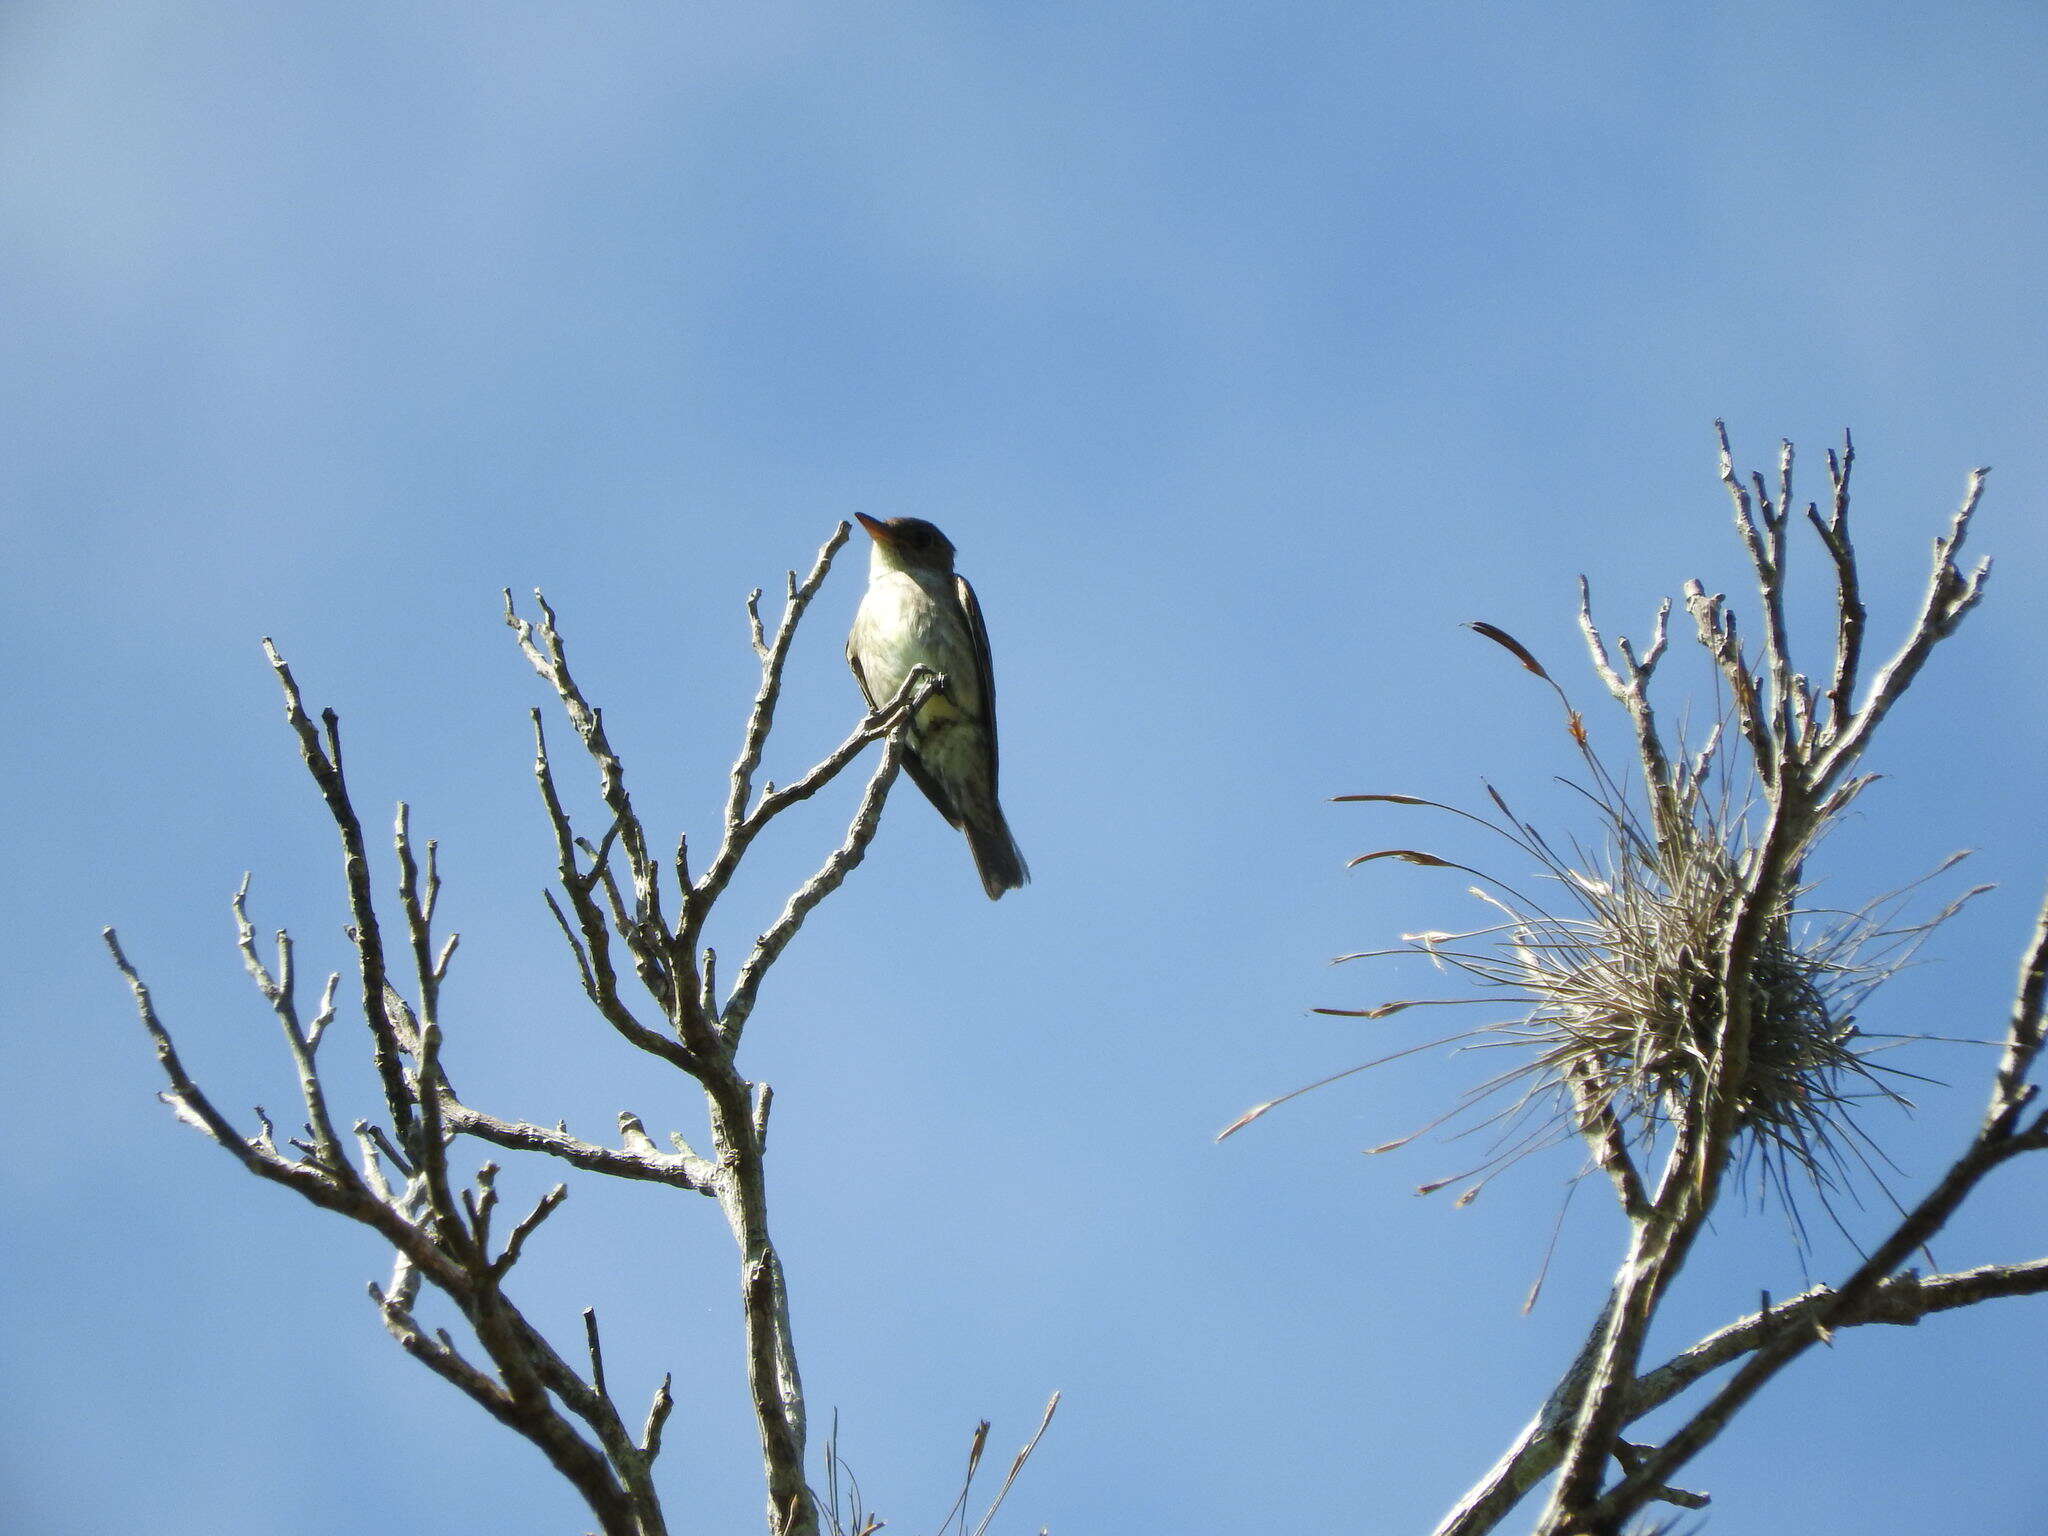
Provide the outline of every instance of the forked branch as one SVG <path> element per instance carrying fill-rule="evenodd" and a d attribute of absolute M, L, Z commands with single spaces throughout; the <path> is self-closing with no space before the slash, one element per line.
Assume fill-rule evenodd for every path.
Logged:
<path fill-rule="evenodd" d="M 1778 1026 L 1772 1015 L 1772 977 L 1782 969 L 1804 857 L 1865 780 L 1849 780 L 1877 726 L 1982 593 L 1989 562 L 1964 575 L 1955 562 L 1986 475 L 1976 470 L 1947 536 L 1937 540 L 1929 590 L 1906 641 L 1860 701 L 1855 696 L 1866 619 L 1849 531 L 1849 441 L 1830 459 L 1831 513 L 1807 512 L 1835 568 L 1835 660 L 1822 708 L 1794 661 L 1786 612 L 1786 531 L 1792 519 L 1792 443 L 1782 444 L 1775 483 L 1738 476 L 1726 432 L 1719 424 L 1720 470 L 1757 587 L 1764 629 L 1759 663 L 1745 653 L 1732 608 L 1693 582 L 1686 591 L 1700 640 L 1731 691 L 1737 724 L 1764 801 L 1758 827 L 1703 827 L 1686 806 L 1687 787 L 1649 711 L 1643 672 L 1613 668 L 1587 613 L 1582 619 L 1595 666 L 1635 723 L 1638 765 L 1654 808 L 1660 855 L 1670 861 L 1703 836 L 1746 838 L 1717 857 L 1733 873 L 1696 1030 L 1704 1051 L 1695 1090 L 1671 1111 L 1673 1133 L 1651 1203 L 1630 1212 L 1630 1247 L 1577 1390 L 1558 1477 L 1540 1527 L 1544 1536 L 1614 1536 L 1759 1385 L 1801 1350 L 1811 1334 L 1787 1330 L 1762 1344 L 1726 1388 L 1662 1446 L 1639 1453 L 1621 1446 L 1649 1324 L 1703 1229 L 1757 1107 L 1757 1056 Z M 1863 1303 L 2012 1147 L 1979 1142 L 1826 1305 L 1821 1323 Z M 1607 1466 L 1622 1461 L 1624 1477 L 1605 1492 Z"/>
<path fill-rule="evenodd" d="M 1851 442 L 1828 456 L 1829 507 L 1796 511 L 1791 445 L 1781 447 L 1775 477 L 1738 475 L 1723 431 L 1719 469 L 1760 600 L 1759 636 L 1746 644 L 1735 608 L 1694 581 L 1684 590 L 1698 640 L 1727 695 L 1727 714 L 1696 746 L 1664 726 L 1650 690 L 1669 643 L 1667 602 L 1645 647 L 1601 631 L 1582 581 L 1578 620 L 1596 674 L 1629 721 L 1633 762 L 1624 774 L 1603 762 L 1571 700 L 1527 647 L 1490 624 L 1472 624 L 1557 692 L 1605 834 L 1604 847 L 1547 838 L 1488 786 L 1498 820 L 1411 795 L 1374 792 L 1339 799 L 1452 811 L 1486 827 L 1532 859 L 1563 897 L 1551 908 L 1492 878 L 1472 892 L 1499 914 L 1474 932 L 1409 934 L 1405 947 L 1343 958 L 1420 953 L 1492 997 L 1515 996 L 1527 1013 L 1456 1037 L 1521 1048 L 1525 1060 L 1476 1087 L 1443 1120 L 1507 1099 L 1485 1122 L 1507 1126 L 1490 1167 L 1575 1135 L 1610 1182 L 1627 1225 L 1627 1245 L 1601 1313 L 1539 1414 L 1438 1528 L 1438 1536 L 1480 1536 L 1553 1473 L 1539 1536 L 1616 1536 L 1650 1502 L 1698 1503 L 1674 1479 L 1774 1374 L 1833 1330 L 2048 1290 L 2048 1258 L 1921 1278 L 1905 1267 L 1995 1168 L 2048 1145 L 2048 1119 L 2034 1103 L 2048 979 L 2048 908 L 2027 949 L 1989 1109 L 1954 1162 L 1845 1278 L 1723 1329 L 1654 1370 L 1642 1360 L 1652 1325 L 1739 1162 L 1760 1168 L 1767 1190 L 1789 1201 L 1806 1178 L 1826 1188 L 1866 1133 L 1844 1121 L 1857 1097 L 1889 1097 L 1852 1021 L 1866 998 L 1968 894 L 1928 921 L 1900 926 L 1891 897 L 1843 914 L 1807 903 L 1806 863 L 1828 828 L 1876 777 L 1861 766 L 1876 730 L 1984 592 L 1989 562 L 1965 572 L 1956 559 L 1984 489 L 1977 470 L 1935 551 L 1928 589 L 1894 657 L 1866 679 L 1867 621 L 1850 521 Z M 1801 521 L 1816 534 L 1833 572 L 1832 660 L 1819 688 L 1798 667 L 1792 645 L 1790 535 Z M 1733 1370 L 1656 1446 L 1624 1440 L 1626 1427 L 1723 1366 Z M 1401 847 L 1363 856 L 1460 869 L 1436 855 Z M 1377 1017 L 1417 1004 L 1405 1001 L 1338 1011 Z"/>
<path fill-rule="evenodd" d="M 256 1174 L 379 1232 L 395 1249 L 390 1283 L 370 1288 L 387 1328 L 406 1351 L 536 1446 L 582 1495 L 607 1536 L 664 1536 L 666 1525 L 651 1473 L 675 1399 L 667 1377 L 634 1434 L 610 1394 L 594 1314 L 586 1314 L 587 1370 L 573 1368 L 522 1312 L 506 1285 L 568 1190 L 555 1184 L 501 1234 L 497 1165 L 462 1178 L 451 1159 L 467 1138 L 505 1151 L 540 1154 L 584 1171 L 715 1198 L 740 1245 L 740 1292 L 767 1483 L 769 1528 L 777 1536 L 816 1536 L 818 1508 L 805 1479 L 805 1412 L 782 1269 L 769 1234 L 763 1157 L 769 1089 L 742 1077 L 734 1055 L 768 973 L 809 916 L 863 860 L 900 767 L 906 722 L 941 681 L 921 668 L 822 760 L 785 786 L 755 788 L 797 627 L 850 530 L 841 523 L 802 582 L 791 572 L 782 615 L 771 639 L 751 598 L 747 618 L 762 674 L 730 780 L 718 847 L 694 880 L 681 839 L 671 873 L 656 856 L 599 709 L 576 682 L 555 611 L 536 593 L 537 622 L 504 607 L 522 652 L 553 692 L 593 766 L 606 823 L 595 842 L 577 832 L 535 712 L 535 773 L 556 852 L 559 892 L 548 897 L 593 1008 L 621 1039 L 696 1080 L 708 1108 L 712 1147 L 701 1155 L 678 1135 L 659 1148 L 636 1114 L 621 1112 L 616 1146 L 481 1109 L 459 1095 L 443 1065 L 441 994 L 458 941 L 433 931 L 441 881 L 435 844 L 418 853 L 403 803 L 393 833 L 402 944 L 387 945 L 360 819 L 343 773 L 340 727 L 331 709 L 315 727 L 288 666 L 266 642 L 300 751 L 340 836 L 361 1011 L 384 1102 L 382 1116 L 355 1121 L 352 1143 L 343 1143 L 319 1064 L 340 977 L 330 977 L 311 1020 L 301 1018 L 294 944 L 280 931 L 273 961 L 260 954 L 243 886 L 233 903 L 242 960 L 282 1028 L 304 1109 L 305 1133 L 284 1143 L 259 1109 L 255 1133 L 239 1132 L 190 1075 L 146 987 L 110 929 L 106 940 L 159 1057 L 172 1109 Z M 844 835 L 756 940 L 722 1001 L 704 929 L 754 840 L 772 819 L 815 796 L 875 743 L 883 749 Z M 417 1320 L 423 1286 L 440 1293 L 468 1327 L 468 1344 Z M 411 976 L 403 985 L 391 972 L 392 954 L 409 955 Z"/>

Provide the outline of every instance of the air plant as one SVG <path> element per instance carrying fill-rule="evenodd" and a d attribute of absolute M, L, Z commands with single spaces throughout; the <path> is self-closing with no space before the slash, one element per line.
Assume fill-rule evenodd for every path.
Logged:
<path fill-rule="evenodd" d="M 1496 1134 L 1489 1157 L 1464 1175 L 1423 1186 L 1424 1192 L 1477 1176 L 1460 1201 L 1529 1152 L 1576 1137 L 1611 1184 L 1627 1230 L 1608 1296 L 1569 1367 L 1507 1452 L 1447 1513 L 1435 1536 L 1483 1536 L 1549 1478 L 1537 1536 L 1617 1536 L 1654 1501 L 1696 1508 L 1706 1500 L 1670 1482 L 1780 1370 L 1842 1326 L 1910 1322 L 1948 1305 L 2048 1291 L 2048 1258 L 1927 1276 L 1907 1267 L 1994 1168 L 2048 1145 L 2048 1120 L 2031 1077 L 2048 1034 L 2048 907 L 2027 947 L 1987 1111 L 1962 1154 L 1872 1242 L 1861 1243 L 1852 1273 L 1740 1318 L 1654 1369 L 1643 1360 L 1653 1321 L 1732 1177 L 1755 1171 L 1757 1191 L 1792 1202 L 1809 1188 L 1825 1203 L 1850 1169 L 1885 1159 L 1853 1111 L 1865 1099 L 1902 1102 L 1901 1073 L 1873 1058 L 1901 1038 L 1869 1035 L 1857 1019 L 1869 997 L 1973 891 L 1917 922 L 1903 916 L 1919 882 L 1847 910 L 1822 902 L 1806 864 L 1874 777 L 1859 768 L 1874 732 L 1984 592 L 1988 561 L 1965 573 L 1955 560 L 1984 487 L 1980 469 L 1935 549 L 1928 587 L 1901 647 L 1864 676 L 1865 612 L 1848 520 L 1852 444 L 1826 455 L 1831 504 L 1803 508 L 1832 568 L 1834 657 L 1816 678 L 1795 668 L 1786 617 L 1793 448 L 1782 445 L 1776 486 L 1737 477 L 1724 430 L 1720 466 L 1760 599 L 1761 640 L 1747 644 L 1725 599 L 1689 582 L 1684 599 L 1723 701 L 1701 746 L 1660 725 L 1648 688 L 1668 645 L 1669 602 L 1644 648 L 1600 634 L 1582 581 L 1579 619 L 1596 674 L 1630 722 L 1634 766 L 1617 774 L 1593 748 L 1581 714 L 1530 651 L 1493 625 L 1472 625 L 1558 693 L 1595 827 L 1585 838 L 1548 837 L 1491 787 L 1485 816 L 1418 796 L 1380 793 L 1339 798 L 1452 813 L 1485 827 L 1527 860 L 1542 897 L 1415 847 L 1381 848 L 1352 862 L 1396 861 L 1469 873 L 1495 917 L 1467 933 L 1413 933 L 1399 946 L 1342 959 L 1419 954 L 1467 984 L 1474 996 L 1316 1010 L 1378 1020 L 1422 1005 L 1492 1004 L 1495 1020 L 1346 1070 L 1252 1109 L 1226 1135 L 1291 1098 L 1389 1060 L 1446 1045 L 1505 1053 L 1507 1063 L 1395 1148 L 1446 1122 Z M 1631 1443 L 1623 1430 L 1721 1368 L 1733 1365 L 1654 1447 Z"/>
<path fill-rule="evenodd" d="M 1717 967 L 1754 853 L 1757 801 L 1720 754 L 1726 731 L 1718 726 L 1674 780 L 1662 831 L 1648 825 L 1625 784 L 1594 753 L 1580 716 L 1566 698 L 1567 723 L 1588 775 L 1574 786 L 1595 809 L 1599 836 L 1561 849 L 1489 787 L 1496 818 L 1405 795 L 1347 795 L 1338 799 L 1430 807 L 1473 819 L 1525 856 L 1551 896 L 1535 900 L 1488 876 L 1471 891 L 1501 919 L 1471 931 L 1407 933 L 1402 947 L 1340 957 L 1342 961 L 1422 955 L 1475 986 L 1477 995 L 1455 1002 L 1514 1009 L 1509 1016 L 1452 1037 L 1462 1050 L 1506 1049 L 1516 1059 L 1463 1094 L 1452 1111 L 1424 1129 L 1465 1121 L 1459 1135 L 1490 1126 L 1497 1132 L 1486 1160 L 1468 1172 L 1422 1186 L 1425 1193 L 1478 1176 L 1461 1198 L 1468 1202 L 1492 1176 L 1537 1150 L 1613 1127 L 1637 1156 L 1693 1118 L 1708 1084 L 1722 1006 Z M 1962 860 L 1959 853 L 1911 885 L 1847 911 L 1819 905 L 1805 883 L 1784 887 L 1746 974 L 1752 1024 L 1742 1079 L 1735 1089 L 1737 1154 L 1756 1168 L 1759 1192 L 1774 1192 L 1791 1209 L 1802 1181 L 1825 1192 L 1842 1187 L 1845 1170 L 1883 1156 L 1852 1118 L 1857 1105 L 1873 1099 L 1910 1108 L 1897 1082 L 1912 1075 L 1873 1060 L 1901 1039 L 1865 1034 L 1856 1021 L 1866 997 L 1908 963 L 1924 938 L 1983 888 L 1975 888 L 1923 920 L 1900 921 L 1911 892 Z M 1361 856 L 1457 868 L 1417 850 L 1398 848 Z M 1525 649 L 1491 626 L 1475 626 L 1551 680 Z M 1360 1010 L 1318 1009 L 1325 1014 L 1385 1017 L 1413 1002 Z M 1406 1146 L 1412 1135 L 1373 1150 Z"/>
<path fill-rule="evenodd" d="M 1983 572 L 1962 579 L 1951 563 L 1981 482 L 1937 552 L 1936 594 L 1914 642 L 1855 706 L 1863 615 L 1846 529 L 1852 445 L 1829 455 L 1833 516 L 1806 513 L 1836 563 L 1838 636 L 1835 671 L 1824 694 L 1791 668 L 1785 637 L 1783 571 L 1792 455 L 1786 445 L 1775 501 L 1757 476 L 1753 495 L 1734 475 L 1723 434 L 1723 474 L 1764 594 L 1765 657 L 1753 668 L 1724 599 L 1689 583 L 1686 599 L 1723 694 L 1715 724 L 1697 750 L 1658 724 L 1647 687 L 1668 646 L 1671 603 L 1661 605 L 1646 649 L 1602 637 L 1581 578 L 1579 620 L 1595 670 L 1633 725 L 1635 764 L 1619 773 L 1596 751 L 1580 710 L 1531 650 L 1491 623 L 1470 624 L 1556 693 L 1582 773 L 1566 781 L 1593 810 L 1594 837 L 1550 838 L 1489 785 L 1490 815 L 1403 793 L 1347 794 L 1337 800 L 1428 808 L 1467 818 L 1503 840 L 1532 866 L 1541 900 L 1480 871 L 1414 848 L 1386 848 L 1354 858 L 1353 867 L 1385 859 L 1465 872 L 1499 920 L 1469 931 L 1404 934 L 1402 946 L 1339 957 L 1341 961 L 1422 955 L 1474 986 L 1476 995 L 1314 1011 L 1377 1019 L 1422 1005 L 1473 1004 L 1510 1010 L 1497 1020 L 1345 1070 L 1253 1108 L 1223 1132 L 1226 1136 L 1285 1101 L 1401 1056 L 1442 1045 L 1511 1052 L 1512 1061 L 1468 1089 L 1444 1115 L 1373 1152 L 1391 1151 L 1438 1127 L 1495 1133 L 1486 1158 L 1465 1172 L 1422 1185 L 1423 1194 L 1471 1180 L 1459 1203 L 1528 1154 L 1579 1137 L 1613 1179 L 1625 1208 L 1647 1198 L 1635 1166 L 1659 1148 L 1689 1141 L 1719 1169 L 1732 1160 L 1795 1212 L 1798 1189 L 1843 1190 L 1849 1169 L 1884 1159 L 1852 1113 L 1869 1099 L 1907 1106 L 1898 1084 L 1913 1076 L 1873 1060 L 1901 1038 L 1865 1034 L 1856 1020 L 1868 995 L 1910 961 L 1919 944 L 1978 890 L 1915 922 L 1903 918 L 1910 894 L 1963 856 L 1898 890 L 1846 911 L 1821 904 L 1803 873 L 1808 855 L 1877 775 L 1851 773 L 1869 731 L 1915 672 L 1927 649 L 1975 603 Z"/>

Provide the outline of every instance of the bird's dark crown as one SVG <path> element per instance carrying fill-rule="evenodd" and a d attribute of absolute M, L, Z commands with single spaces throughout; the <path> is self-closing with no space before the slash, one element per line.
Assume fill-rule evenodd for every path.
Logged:
<path fill-rule="evenodd" d="M 938 527 L 926 520 L 906 517 L 883 521 L 861 515 L 860 520 L 872 537 L 890 547 L 899 557 L 915 564 L 951 571 L 956 548 Z"/>

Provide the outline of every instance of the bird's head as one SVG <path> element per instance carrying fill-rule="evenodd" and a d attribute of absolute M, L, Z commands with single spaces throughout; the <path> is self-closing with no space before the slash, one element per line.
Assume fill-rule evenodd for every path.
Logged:
<path fill-rule="evenodd" d="M 876 562 L 889 568 L 950 574 L 954 567 L 954 546 L 938 528 L 929 522 L 917 518 L 875 519 L 861 513 L 855 513 L 858 520 L 874 541 Z"/>

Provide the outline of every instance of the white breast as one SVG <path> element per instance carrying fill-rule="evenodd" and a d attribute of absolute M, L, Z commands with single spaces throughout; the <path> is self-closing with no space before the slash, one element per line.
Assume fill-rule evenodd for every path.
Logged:
<path fill-rule="evenodd" d="M 855 618 L 852 637 L 869 690 L 878 704 L 895 695 L 913 666 L 921 663 L 947 675 L 956 699 L 973 699 L 980 685 L 972 643 L 949 583 L 936 592 L 907 571 L 875 571 Z"/>

